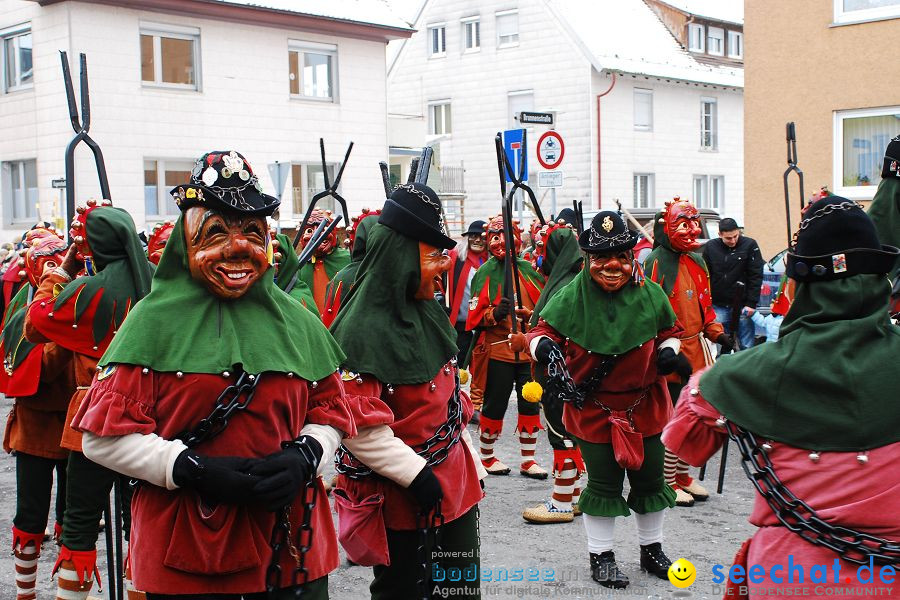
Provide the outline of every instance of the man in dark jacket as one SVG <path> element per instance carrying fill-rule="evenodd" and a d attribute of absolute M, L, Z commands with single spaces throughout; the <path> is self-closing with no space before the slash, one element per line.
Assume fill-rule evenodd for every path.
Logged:
<path fill-rule="evenodd" d="M 703 249 L 703 255 L 709 271 L 711 286 L 712 302 L 718 321 L 725 326 L 725 331 L 734 335 L 731 330 L 732 312 L 735 306 L 743 313 L 744 308 L 756 309 L 759 299 L 762 280 L 763 259 L 757 242 L 751 238 L 743 235 L 735 220 L 731 218 L 725 218 L 719 222 L 719 239 L 710 240 Z M 751 320 L 742 314 L 740 318 L 737 336 L 740 342 L 740 350 L 753 346 L 755 328 Z"/>

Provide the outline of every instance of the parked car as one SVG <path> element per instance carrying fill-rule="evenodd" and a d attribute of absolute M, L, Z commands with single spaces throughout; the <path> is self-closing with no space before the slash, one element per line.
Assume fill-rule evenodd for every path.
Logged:
<path fill-rule="evenodd" d="M 769 314 L 772 301 L 779 288 L 782 276 L 785 271 L 785 266 L 784 257 L 788 250 L 784 249 L 778 253 L 763 266 L 763 281 L 757 310 L 761 313 L 765 315 Z"/>

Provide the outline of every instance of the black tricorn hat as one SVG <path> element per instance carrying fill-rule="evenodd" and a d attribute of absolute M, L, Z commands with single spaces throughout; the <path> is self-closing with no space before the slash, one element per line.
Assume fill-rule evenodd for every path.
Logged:
<path fill-rule="evenodd" d="M 796 234 L 795 242 L 786 257 L 786 275 L 800 282 L 828 281 L 860 274 L 886 274 L 891 270 L 900 250 L 880 243 L 873 223 L 858 203 L 839 196 L 828 196 L 817 201 L 808 208 Z"/>
<path fill-rule="evenodd" d="M 484 234 L 485 227 L 486 223 L 484 220 L 476 220 L 472 221 L 468 228 L 463 234 L 465 236 L 476 234 Z"/>
<path fill-rule="evenodd" d="M 637 244 L 638 234 L 628 229 L 623 218 L 618 212 L 610 211 L 600 211 L 592 220 L 590 226 L 579 235 L 579 245 L 583 251 L 592 254 L 630 250 Z"/>
<path fill-rule="evenodd" d="M 170 192 L 181 212 L 195 205 L 207 206 L 217 210 L 234 211 L 248 215 L 269 216 L 277 209 L 280 203 L 278 199 L 263 193 L 261 185 L 251 166 L 241 154 L 233 150 L 210 151 L 196 160 L 191 176 L 191 182 L 174 187 Z"/>
<path fill-rule="evenodd" d="M 451 249 L 456 246 L 456 242 L 445 234 L 441 203 L 436 193 L 428 186 L 418 183 L 399 185 L 386 201 L 378 222 L 406 236 L 438 248 Z"/>
<path fill-rule="evenodd" d="M 891 178 L 896 178 L 900 177 L 900 135 L 899 135 L 890 140 L 885 152 L 881 177 L 884 179 Z"/>

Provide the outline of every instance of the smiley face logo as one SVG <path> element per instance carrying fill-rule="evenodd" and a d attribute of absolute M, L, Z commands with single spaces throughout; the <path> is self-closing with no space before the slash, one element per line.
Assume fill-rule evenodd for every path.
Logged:
<path fill-rule="evenodd" d="M 668 571 L 668 578 L 672 585 L 679 588 L 686 588 L 692 585 L 696 578 L 697 571 L 693 564 L 684 558 L 680 558 L 671 565 Z"/>

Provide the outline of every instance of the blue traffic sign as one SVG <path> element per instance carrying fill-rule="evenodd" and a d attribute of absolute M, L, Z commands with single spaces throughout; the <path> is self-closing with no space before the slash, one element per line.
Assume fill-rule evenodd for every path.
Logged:
<path fill-rule="evenodd" d="M 502 135 L 504 148 L 508 160 L 515 174 L 518 174 L 520 167 L 520 161 L 524 161 L 524 172 L 522 181 L 528 181 L 528 170 L 527 155 L 522 152 L 524 129 L 505 130 Z M 512 179 L 508 171 L 504 169 L 507 183 L 512 183 Z"/>

